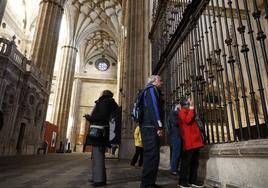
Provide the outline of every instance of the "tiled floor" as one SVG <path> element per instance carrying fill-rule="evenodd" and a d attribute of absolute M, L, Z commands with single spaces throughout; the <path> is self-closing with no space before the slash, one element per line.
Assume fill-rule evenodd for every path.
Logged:
<path fill-rule="evenodd" d="M 91 160 L 88 154 L 75 153 L 71 154 L 55 154 L 43 155 L 27 156 L 5 157 L 0 158 L 0 187 L 3 188 L 87 188 L 92 187 L 88 181 L 91 176 L 90 168 L 91 164 Z M 117 188 L 139 188 L 140 181 L 141 169 L 131 168 L 127 161 L 123 160 L 106 159 L 107 177 L 108 184 L 104 187 Z M 173 188 L 177 187 L 177 178 L 173 176 L 169 175 L 168 171 L 159 170 L 157 184 L 161 185 L 165 188 Z"/>

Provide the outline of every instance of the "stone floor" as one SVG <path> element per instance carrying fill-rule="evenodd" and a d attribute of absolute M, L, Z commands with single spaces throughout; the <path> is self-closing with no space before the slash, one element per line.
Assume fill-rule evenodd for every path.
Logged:
<path fill-rule="evenodd" d="M 72 154 L 55 154 L 43 155 L 25 156 L 3 157 L 0 158 L 0 187 L 3 188 L 85 188 L 92 187 L 88 181 L 91 173 L 90 171 L 91 161 L 89 154 L 74 153 Z M 117 188 L 138 188 L 140 183 L 141 169 L 130 167 L 128 161 L 113 159 L 106 159 L 107 177 L 107 185 L 104 187 Z M 177 187 L 177 177 L 171 176 L 166 170 L 159 170 L 157 184 L 161 185 L 165 188 L 173 188 Z"/>

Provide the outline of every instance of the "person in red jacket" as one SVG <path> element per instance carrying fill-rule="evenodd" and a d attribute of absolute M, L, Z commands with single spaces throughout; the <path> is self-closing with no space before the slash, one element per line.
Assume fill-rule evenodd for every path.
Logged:
<path fill-rule="evenodd" d="M 197 181 L 197 173 L 199 160 L 199 156 L 200 148 L 204 146 L 202 139 L 201 134 L 196 121 L 195 120 L 195 113 L 194 109 L 193 102 L 190 98 L 183 97 L 180 99 L 181 109 L 178 115 L 179 120 L 180 124 L 181 134 L 183 142 L 183 147 L 182 162 L 181 166 L 180 175 L 179 187 L 183 188 L 194 187 L 204 187 L 201 183 Z"/>

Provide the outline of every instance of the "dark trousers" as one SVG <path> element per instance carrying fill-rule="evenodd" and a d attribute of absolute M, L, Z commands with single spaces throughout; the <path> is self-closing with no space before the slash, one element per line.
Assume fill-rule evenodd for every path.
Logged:
<path fill-rule="evenodd" d="M 132 166 L 136 166 L 135 165 L 139 157 L 139 166 L 141 167 L 143 163 L 143 148 L 138 146 L 136 146 L 136 151 L 132 159 L 131 164 Z"/>
<path fill-rule="evenodd" d="M 94 183 L 106 182 L 106 176 L 105 159 L 105 152 L 106 148 L 104 147 L 93 146 L 92 149 L 92 159 L 93 157 L 92 166 L 92 179 Z"/>
<path fill-rule="evenodd" d="M 195 183 L 196 183 L 197 179 L 197 173 L 199 162 L 199 156 L 200 150 L 198 147 L 197 149 L 187 150 L 188 151 L 183 151 L 182 158 L 181 168 L 180 173 L 180 184 Z"/>
<path fill-rule="evenodd" d="M 142 127 L 141 129 L 141 133 L 143 145 L 143 166 L 141 182 L 141 188 L 154 187 L 154 185 L 156 181 L 159 163 L 160 157 L 160 140 L 157 134 L 157 130 L 153 127 Z"/>

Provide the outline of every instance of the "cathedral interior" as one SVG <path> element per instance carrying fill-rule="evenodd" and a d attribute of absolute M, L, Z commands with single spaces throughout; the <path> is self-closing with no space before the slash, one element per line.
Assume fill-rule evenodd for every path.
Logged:
<path fill-rule="evenodd" d="M 268 29 L 268 0 L 0 0 L 0 153 L 1 157 L 15 157 L 38 154 L 42 143 L 48 142 L 48 154 L 69 155 L 65 153 L 88 153 L 92 148 L 84 146 L 89 124 L 83 116 L 92 111 L 96 100 L 104 89 L 111 90 L 121 110 L 120 144 L 116 159 L 130 159 L 134 152 L 133 133 L 135 126 L 130 115 L 134 99 L 139 89 L 143 88 L 147 82 L 147 77 L 153 74 L 161 76 L 164 82 L 162 89 L 165 101 L 165 113 L 168 114 L 174 104 L 178 103 L 181 96 L 190 96 L 194 98 L 196 112 L 204 121 L 204 130 L 206 137 L 206 147 L 202 149 L 199 174 L 205 181 L 208 187 L 236 188 L 240 187 L 267 188 L 268 158 L 268 45 L 267 39 Z M 160 168 L 167 169 L 169 165 L 169 140 L 167 134 L 161 139 Z"/>

